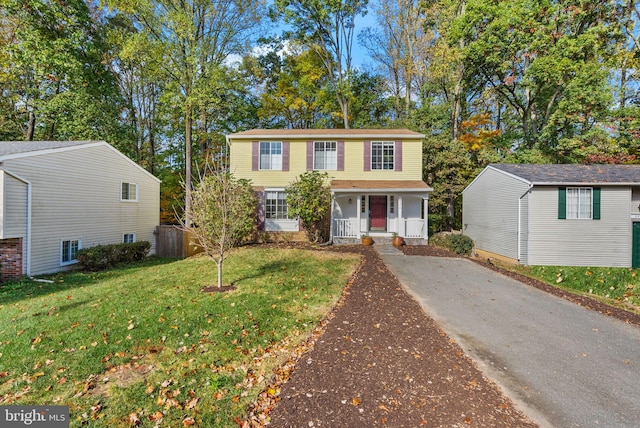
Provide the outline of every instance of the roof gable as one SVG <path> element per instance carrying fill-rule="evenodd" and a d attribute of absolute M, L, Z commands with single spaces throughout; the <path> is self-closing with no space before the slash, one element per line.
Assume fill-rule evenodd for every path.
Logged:
<path fill-rule="evenodd" d="M 640 184 L 640 165 L 614 165 L 610 164 L 602 165 L 564 164 L 490 164 L 488 167 L 523 179 L 534 185 L 571 184 L 609 184 L 613 185 L 632 184 Z"/>
<path fill-rule="evenodd" d="M 69 150 L 75 150 L 90 147 L 104 146 L 118 154 L 120 157 L 140 170 L 150 177 L 159 182 L 159 179 L 136 163 L 114 147 L 104 141 L 97 141 L 88 140 L 84 141 L 0 141 L 0 162 L 9 159 L 21 158 L 46 154 Z"/>

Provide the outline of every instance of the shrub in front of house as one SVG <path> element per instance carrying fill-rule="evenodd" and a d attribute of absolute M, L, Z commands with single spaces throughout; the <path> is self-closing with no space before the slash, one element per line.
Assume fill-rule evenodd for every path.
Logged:
<path fill-rule="evenodd" d="M 115 266 L 120 263 L 129 263 L 144 260 L 148 254 L 151 247 L 149 241 L 139 241 L 141 242 L 100 245 L 82 249 L 78 251 L 77 258 L 82 270 L 89 271 L 97 271 L 107 269 Z"/>
<path fill-rule="evenodd" d="M 470 255 L 473 248 L 473 240 L 466 235 L 441 232 L 430 237 L 429 244 L 432 245 L 445 248 L 460 255 Z"/>

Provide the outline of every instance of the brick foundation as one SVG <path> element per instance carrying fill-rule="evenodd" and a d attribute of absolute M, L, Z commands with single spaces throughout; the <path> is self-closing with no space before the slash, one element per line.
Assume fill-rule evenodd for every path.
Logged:
<path fill-rule="evenodd" d="M 21 278 L 22 274 L 22 238 L 12 238 L 10 239 L 0 240 L 0 281 L 4 281 Z"/>

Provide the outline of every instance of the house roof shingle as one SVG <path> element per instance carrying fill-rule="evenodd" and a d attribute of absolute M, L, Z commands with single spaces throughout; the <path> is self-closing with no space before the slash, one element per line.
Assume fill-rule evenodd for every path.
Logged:
<path fill-rule="evenodd" d="M 549 184 L 621 184 L 640 183 L 640 165 L 614 165 L 610 164 L 602 165 L 563 164 L 489 164 L 490 167 L 521 178 L 531 183 L 540 185 Z"/>
<path fill-rule="evenodd" d="M 425 135 L 406 129 L 253 129 L 228 135 L 229 138 L 236 139 L 265 138 L 316 138 L 321 137 L 344 138 L 415 138 L 422 139 Z"/>
<path fill-rule="evenodd" d="M 25 154 L 31 152 L 36 152 L 46 150 L 51 150 L 96 143 L 98 141 L 0 141 L 0 157 L 21 154 Z"/>

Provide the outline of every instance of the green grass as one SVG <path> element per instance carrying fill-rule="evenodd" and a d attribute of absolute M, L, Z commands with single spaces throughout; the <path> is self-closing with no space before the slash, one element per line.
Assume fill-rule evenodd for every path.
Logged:
<path fill-rule="evenodd" d="M 237 290 L 224 293 L 201 293 L 201 287 L 216 284 L 216 265 L 202 256 L 180 261 L 157 260 L 99 273 L 72 273 L 52 276 L 53 284 L 26 281 L 0 286 L 0 404 L 54 404 L 71 406 L 71 426 L 129 426 L 137 417 L 143 426 L 153 426 L 162 418 L 161 426 L 178 426 L 192 418 L 196 426 L 236 426 L 233 419 L 244 416 L 247 406 L 265 386 L 286 354 L 280 351 L 300 342 L 335 303 L 359 260 L 359 256 L 321 252 L 253 247 L 236 250 L 224 265 L 224 282 L 236 284 Z"/>
<path fill-rule="evenodd" d="M 621 307 L 634 312 L 640 313 L 640 270 L 628 268 L 545 266 L 535 266 L 527 267 L 519 266 L 512 270 L 540 280 L 554 286 L 573 292 L 589 295 L 611 305 Z"/>

